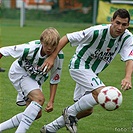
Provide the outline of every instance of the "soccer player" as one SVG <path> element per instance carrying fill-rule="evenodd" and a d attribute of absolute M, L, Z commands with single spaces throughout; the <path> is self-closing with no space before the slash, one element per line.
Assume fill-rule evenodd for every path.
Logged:
<path fill-rule="evenodd" d="M 58 32 L 55 28 L 49 27 L 43 31 L 40 37 L 40 40 L 35 40 L 24 44 L 12 46 L 9 46 L 0 48 L 0 57 L 5 56 L 11 56 L 15 58 L 17 58 L 12 64 L 9 71 L 9 78 L 17 91 L 18 92 L 16 104 L 21 106 L 26 104 L 26 109 L 22 112 L 14 116 L 10 119 L 0 124 L 0 132 L 12 128 L 17 127 L 17 129 L 15 133 L 25 133 L 29 128 L 35 119 L 37 119 L 41 117 L 43 104 L 44 104 L 45 100 L 42 90 L 42 85 L 48 78 L 48 73 L 44 71 L 46 71 L 46 66 L 42 71 L 41 66 L 45 59 L 53 53 L 57 46 L 59 42 L 60 38 L 60 36 Z M 60 79 L 62 67 L 64 56 L 62 51 L 60 51 L 56 58 L 56 59 L 53 66 L 51 70 L 50 81 L 50 96 L 49 101 L 45 109 L 46 112 L 50 112 L 54 110 L 53 109 L 54 100 L 58 84 L 60 81 Z"/>
<path fill-rule="evenodd" d="M 58 118 L 52 122 L 48 124 L 43 126 L 40 133 L 54 133 L 58 131 L 62 127 L 66 126 L 68 130 L 72 133 L 76 133 L 77 131 L 76 122 L 77 124 L 78 120 L 89 115 L 93 112 L 93 107 L 99 103 L 97 98 L 100 91 L 102 89 L 106 86 L 98 76 L 98 74 L 106 68 L 110 64 L 117 54 L 121 54 L 121 60 L 126 63 L 125 72 L 125 76 L 121 82 L 121 89 L 127 90 L 132 88 L 131 78 L 133 71 L 133 34 L 126 29 L 129 27 L 130 16 L 128 11 L 124 9 L 118 9 L 113 15 L 111 20 L 111 24 L 93 26 L 84 30 L 72 33 L 67 34 L 61 39 L 57 48 L 51 56 L 44 62 L 43 66 L 48 65 L 48 70 L 50 69 L 57 54 L 69 41 L 72 46 L 77 46 L 75 53 L 70 61 L 69 68 L 70 74 L 72 78 L 76 83 L 74 94 L 74 99 L 75 103 L 70 106 L 65 108 L 62 115 Z"/>

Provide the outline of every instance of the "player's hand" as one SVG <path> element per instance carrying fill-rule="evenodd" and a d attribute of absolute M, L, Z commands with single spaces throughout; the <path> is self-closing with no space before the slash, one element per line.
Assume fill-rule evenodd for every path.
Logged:
<path fill-rule="evenodd" d="M 53 103 L 49 102 L 46 107 L 45 110 L 45 111 L 49 113 L 49 112 L 53 111 Z"/>
<path fill-rule="evenodd" d="M 125 91 L 126 90 L 128 90 L 132 88 L 131 81 L 130 79 L 126 78 L 124 78 L 121 82 L 121 89 Z"/>
<path fill-rule="evenodd" d="M 50 71 L 54 64 L 54 58 L 51 56 L 49 56 L 44 62 L 41 67 L 42 70 L 46 72 L 46 73 Z"/>

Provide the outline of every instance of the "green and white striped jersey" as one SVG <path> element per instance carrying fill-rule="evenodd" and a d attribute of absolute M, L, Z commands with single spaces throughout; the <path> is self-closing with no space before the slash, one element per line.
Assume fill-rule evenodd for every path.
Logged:
<path fill-rule="evenodd" d="M 121 55 L 121 60 L 125 61 L 131 59 L 133 60 L 133 35 L 127 30 L 120 36 L 116 38 L 111 37 L 110 32 L 110 24 L 106 25 L 101 25 L 93 26 L 82 31 L 75 32 L 67 34 L 67 37 L 72 47 L 73 46 L 77 46 L 75 53 L 70 61 L 70 65 L 69 68 L 72 69 L 79 69 L 79 68 L 87 69 L 91 68 L 97 75 L 99 73 L 107 67 L 118 53 Z"/>
<path fill-rule="evenodd" d="M 14 72 L 18 74 L 18 79 L 22 77 L 22 76 L 27 74 L 33 79 L 37 81 L 40 85 L 48 78 L 48 74 L 45 74 L 39 69 L 41 65 L 42 65 L 44 61 L 47 57 L 47 55 L 46 55 L 42 57 L 40 53 L 42 48 L 42 43 L 41 45 L 40 40 L 34 40 L 36 41 L 27 42 L 29 43 L 13 46 L 11 46 L 0 48 L 0 53 L 1 53 L 5 56 L 11 56 L 19 59 L 15 60 L 11 66 L 9 73 L 10 71 L 10 73 Z M 61 51 L 60 51 L 54 63 L 54 65 L 52 69 L 51 70 L 50 79 L 50 83 L 53 84 L 57 84 L 59 81 L 60 83 L 60 78 L 62 67 L 64 56 L 63 52 Z"/>

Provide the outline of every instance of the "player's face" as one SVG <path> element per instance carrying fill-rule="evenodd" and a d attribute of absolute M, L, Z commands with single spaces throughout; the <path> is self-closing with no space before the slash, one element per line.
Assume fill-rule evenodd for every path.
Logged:
<path fill-rule="evenodd" d="M 49 45 L 43 44 L 42 45 L 42 52 L 41 50 L 42 55 L 51 55 L 54 51 L 56 49 L 57 45 L 53 45 L 47 44 Z"/>
<path fill-rule="evenodd" d="M 115 38 L 123 34 L 125 30 L 129 27 L 128 18 L 121 18 L 118 16 L 113 20 L 111 20 L 111 27 L 110 32 L 111 36 Z"/>

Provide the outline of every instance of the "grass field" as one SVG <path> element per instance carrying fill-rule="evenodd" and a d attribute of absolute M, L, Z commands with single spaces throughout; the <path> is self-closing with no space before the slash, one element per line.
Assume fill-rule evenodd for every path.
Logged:
<path fill-rule="evenodd" d="M 133 131 L 132 125 L 133 117 L 132 113 L 133 107 L 133 96 L 132 90 L 128 90 L 130 91 L 122 92 L 123 96 L 123 102 L 122 106 L 118 109 L 110 112 L 106 111 L 101 107 L 99 105 L 94 108 L 94 113 L 90 116 L 79 121 L 78 124 L 78 133 L 132 133 Z M 30 21 L 26 21 L 26 26 L 22 28 L 19 27 L 19 20 L 11 20 L 3 19 L 1 22 L 0 47 L 5 46 L 14 45 L 24 43 L 35 39 L 39 39 L 41 33 L 45 28 L 50 27 L 55 27 L 59 31 L 62 36 L 69 32 L 77 31 L 85 28 L 89 26 L 88 24 L 82 24 L 55 22 Z M 74 52 L 75 48 L 71 48 L 68 44 L 63 50 L 65 55 L 65 58 L 63 68 L 61 81 L 58 88 L 54 106 L 54 111 L 50 113 L 43 112 L 43 116 L 38 120 L 33 123 L 30 129 L 27 133 L 39 133 L 40 128 L 44 125 L 52 121 L 61 115 L 63 109 L 67 106 L 73 104 L 73 93 L 75 85 L 74 81 L 71 78 L 68 71 L 68 64 L 71 57 Z M 8 119 L 18 113 L 23 111 L 26 108 L 22 107 L 16 106 L 15 102 L 17 93 L 11 84 L 8 78 L 8 70 L 10 66 L 14 59 L 10 57 L 5 58 L 3 57 L 0 61 L 0 66 L 6 69 L 6 72 L 0 74 L 0 123 Z M 120 57 L 118 56 L 107 69 L 99 75 L 103 82 L 107 85 L 113 85 L 120 89 L 120 84 L 121 80 L 124 76 L 124 68 L 125 64 L 120 61 Z M 44 109 L 49 97 L 49 82 L 47 81 L 43 86 L 44 96 L 45 94 L 46 100 L 44 105 Z M 14 133 L 16 129 L 10 129 L 2 133 Z M 67 133 L 66 129 L 63 128 L 57 132 L 60 133 Z"/>

